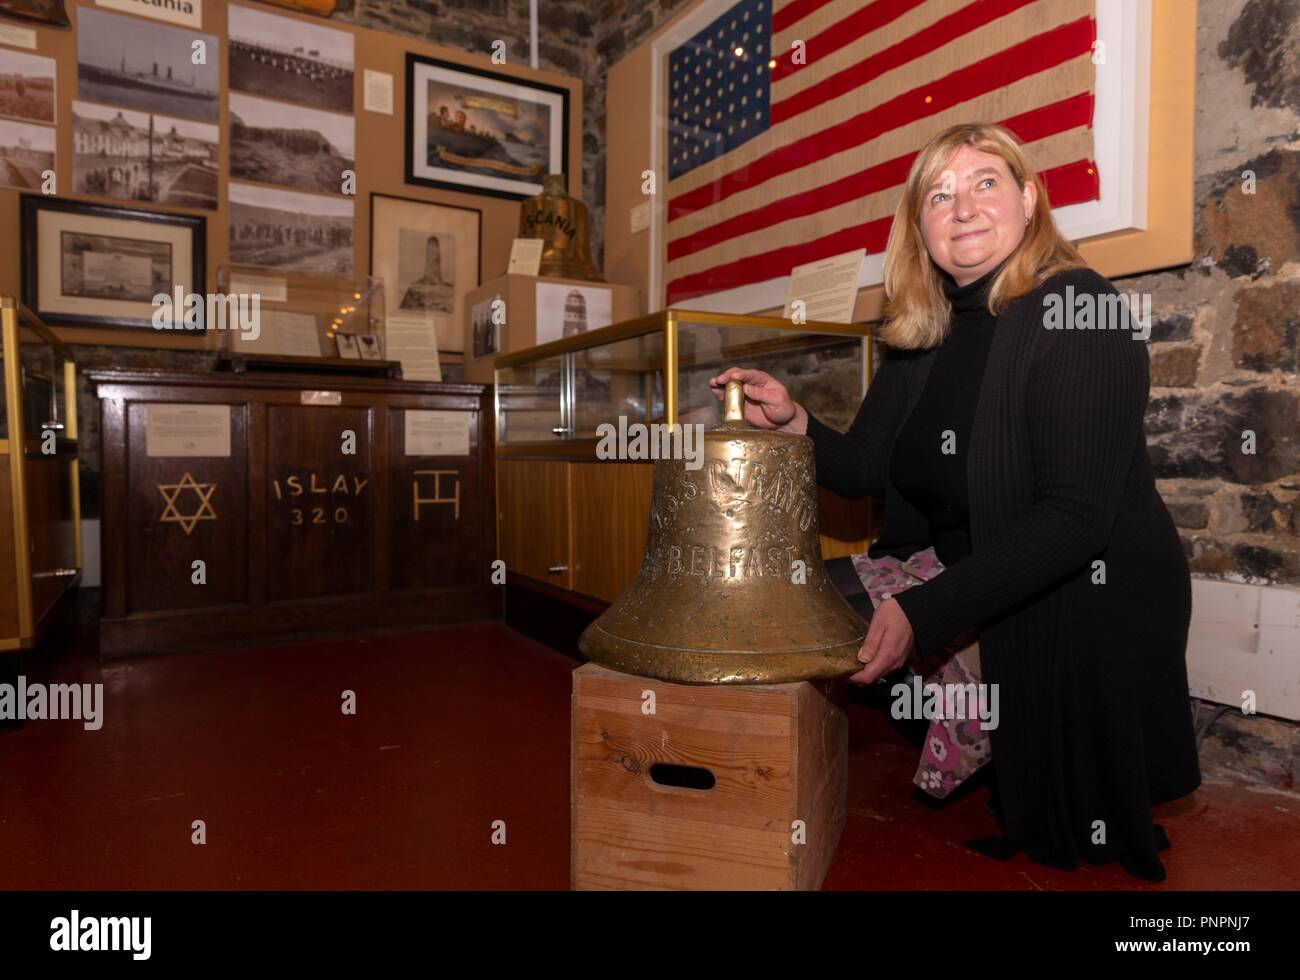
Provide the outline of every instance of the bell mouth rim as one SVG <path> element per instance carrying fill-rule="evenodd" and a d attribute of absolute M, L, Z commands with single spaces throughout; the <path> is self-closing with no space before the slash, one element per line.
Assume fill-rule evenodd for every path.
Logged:
<path fill-rule="evenodd" d="M 621 636 L 606 629 L 597 622 L 592 622 L 581 638 L 585 639 L 586 633 L 594 630 L 618 643 L 631 643 L 643 648 L 696 656 L 745 656 L 749 657 L 762 656 L 785 656 L 816 655 L 838 652 L 851 646 L 857 653 L 865 639 L 865 631 L 854 640 L 846 640 L 815 647 L 790 648 L 769 652 L 747 649 L 725 650 L 702 650 L 698 648 L 674 646 L 635 639 Z"/>
<path fill-rule="evenodd" d="M 806 681 L 844 679 L 864 666 L 856 657 L 864 638 L 823 647 L 767 653 L 748 651 L 722 652 L 690 650 L 625 640 L 592 623 L 579 639 L 579 649 L 593 663 L 629 674 L 675 683 L 702 685 L 754 685 L 796 683 Z M 643 656 L 620 645 L 635 642 L 647 656 Z M 653 655 L 658 650 L 668 655 L 662 660 Z"/>

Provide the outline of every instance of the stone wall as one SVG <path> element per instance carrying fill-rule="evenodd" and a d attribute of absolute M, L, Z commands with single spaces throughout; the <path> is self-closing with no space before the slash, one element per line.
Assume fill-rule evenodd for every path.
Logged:
<path fill-rule="evenodd" d="M 1293 0 L 1209 0 L 1198 5 L 1195 231 L 1195 261 L 1188 267 L 1116 282 L 1120 290 L 1152 293 L 1152 399 L 1147 418 L 1149 443 L 1161 490 L 1182 533 L 1195 575 L 1291 587 L 1300 582 L 1300 137 L 1300 2 Z M 1208 774 L 1218 765 L 1285 790 L 1300 789 L 1300 729 L 1294 724 L 1228 710 L 1208 730 L 1200 752 Z M 1244 451 L 1253 432 L 1254 453 Z"/>
<path fill-rule="evenodd" d="M 1150 346 L 1153 390 L 1147 422 L 1150 449 L 1162 492 L 1182 532 L 1194 572 L 1210 577 L 1265 583 L 1300 584 L 1300 152 L 1300 3 L 1295 0 L 1217 0 L 1199 3 L 1196 134 L 1195 261 L 1188 267 L 1116 281 L 1121 292 L 1152 293 L 1153 322 Z"/>

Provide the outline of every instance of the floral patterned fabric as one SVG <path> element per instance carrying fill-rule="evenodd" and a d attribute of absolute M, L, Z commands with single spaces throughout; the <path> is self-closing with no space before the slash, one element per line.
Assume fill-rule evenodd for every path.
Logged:
<path fill-rule="evenodd" d="M 936 718 L 931 719 L 917 770 L 913 782 L 929 795 L 939 798 L 946 797 L 991 758 L 989 734 L 980 727 L 980 718 Z M 852 555 L 853 566 L 875 609 L 888 599 L 943 572 L 944 567 L 931 547 L 910 556 L 906 561 L 887 556 L 874 559 L 865 554 Z M 914 653 L 906 666 L 927 685 L 936 684 L 944 691 L 955 690 L 946 685 L 980 685 L 980 665 L 977 635 L 971 630 L 922 663 Z"/>

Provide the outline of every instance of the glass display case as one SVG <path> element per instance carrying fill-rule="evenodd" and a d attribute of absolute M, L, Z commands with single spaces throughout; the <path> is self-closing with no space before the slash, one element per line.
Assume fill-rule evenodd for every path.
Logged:
<path fill-rule="evenodd" d="M 496 358 L 497 442 L 503 456 L 518 451 L 582 455 L 602 423 L 634 422 L 701 423 L 710 428 L 722 420 L 721 405 L 708 387 L 708 379 L 730 366 L 762 369 L 784 383 L 794 398 L 828 424 L 844 430 L 853 419 L 869 384 L 873 352 L 870 326 L 812 322 L 797 324 L 783 318 L 698 312 L 671 309 Z"/>
<path fill-rule="evenodd" d="M 307 275 L 240 265 L 221 265 L 217 273 L 218 291 L 226 299 L 209 319 L 209 329 L 218 333 L 221 352 L 227 357 L 377 361 L 391 359 L 386 340 L 383 281 L 372 277 L 351 278 Z M 251 322 L 256 311 L 256 323 Z"/>
<path fill-rule="evenodd" d="M 15 589 L 0 593 L 0 650 L 31 647 L 39 636 L 59 600 L 78 580 L 81 563 L 78 454 L 75 368 L 70 350 L 29 310 L 12 297 L 0 296 L 0 364 L 3 368 L 4 398 L 0 402 L 0 510 L 13 513 L 12 535 L 0 535 L 0 574 L 14 582 Z"/>

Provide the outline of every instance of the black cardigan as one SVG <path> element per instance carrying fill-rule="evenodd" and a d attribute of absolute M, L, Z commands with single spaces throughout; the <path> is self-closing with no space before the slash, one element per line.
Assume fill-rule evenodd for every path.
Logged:
<path fill-rule="evenodd" d="M 1180 538 L 1158 493 L 1147 454 L 1143 418 L 1150 388 L 1147 346 L 1130 329 L 1049 330 L 1044 324 L 1044 297 L 1073 287 L 1074 296 L 1114 294 L 1113 285 L 1089 268 L 1059 273 L 1001 311 L 969 440 L 967 464 L 972 554 L 938 577 L 897 596 L 923 655 L 935 651 L 967 626 L 979 627 L 982 680 L 1000 687 L 1000 724 L 990 735 L 1007 840 L 1039 860 L 1072 864 L 1077 855 L 1098 861 L 1119 857 L 1135 875 L 1163 878 L 1149 806 L 1188 793 L 1200 783 L 1186 678 L 1185 650 L 1190 614 L 1190 575 Z M 937 349 L 887 353 L 850 430 L 840 434 L 809 414 L 819 482 L 845 497 L 886 496 L 885 524 L 870 554 L 906 556 L 929 545 L 927 520 L 898 493 L 888 474 L 894 440 L 925 385 Z M 1094 843 L 1097 819 L 1103 821 L 1106 843 Z"/>

